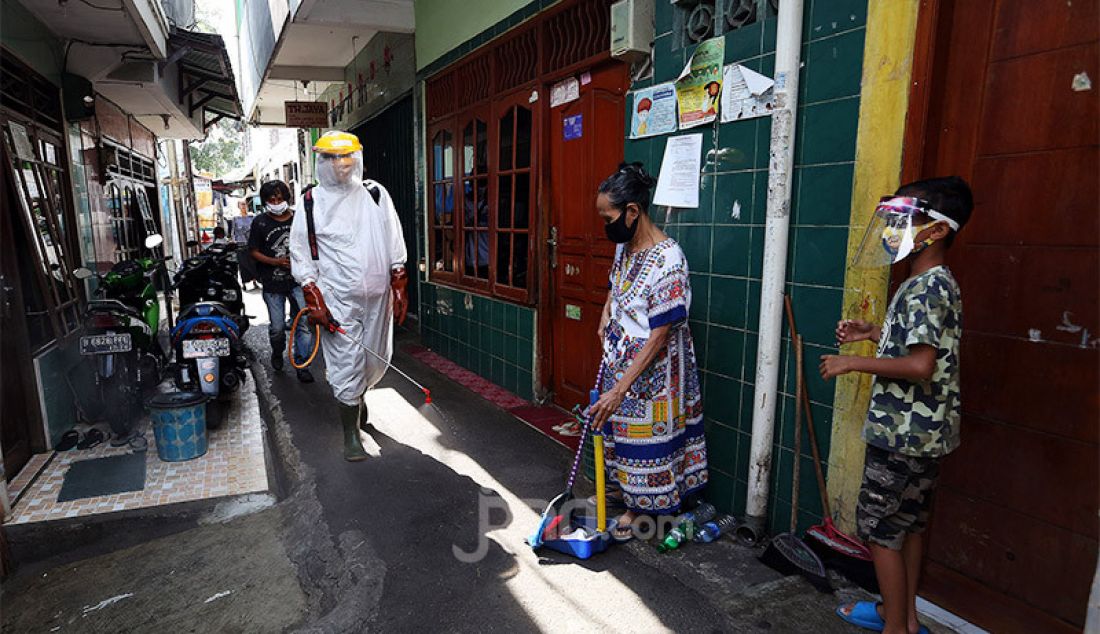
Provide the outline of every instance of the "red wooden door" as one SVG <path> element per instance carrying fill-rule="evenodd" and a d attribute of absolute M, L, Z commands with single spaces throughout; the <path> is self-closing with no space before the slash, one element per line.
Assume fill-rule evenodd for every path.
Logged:
<path fill-rule="evenodd" d="M 923 594 L 995 632 L 1073 631 L 1083 626 L 1087 597 L 1097 560 L 1098 458 L 1098 355 L 1100 269 L 1098 187 L 1098 121 L 1100 117 L 1100 22 L 1096 0 L 967 2 L 943 0 L 924 4 L 922 24 L 931 57 L 918 61 L 905 179 L 958 173 L 972 183 L 976 204 L 973 217 L 952 248 L 949 260 L 963 291 L 962 388 L 962 447 L 945 461 L 933 516 Z"/>
<path fill-rule="evenodd" d="M 586 403 L 588 391 L 593 386 L 600 356 L 600 344 L 596 334 L 608 284 L 608 274 L 614 251 L 613 245 L 606 239 L 601 221 L 595 210 L 596 191 L 600 182 L 616 170 L 623 157 L 624 96 L 628 81 L 627 66 L 617 63 L 612 63 L 591 71 L 591 82 L 581 87 L 579 100 L 549 110 L 549 145 L 550 166 L 548 196 L 550 211 L 550 292 L 545 313 L 549 315 L 551 338 L 542 353 L 549 355 L 553 378 L 554 402 L 567 409 L 578 403 Z"/>

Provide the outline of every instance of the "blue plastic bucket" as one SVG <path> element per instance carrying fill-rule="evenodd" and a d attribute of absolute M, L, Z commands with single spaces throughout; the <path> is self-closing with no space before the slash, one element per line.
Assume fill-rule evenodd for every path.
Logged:
<path fill-rule="evenodd" d="M 154 396 L 146 402 L 153 423 L 158 456 L 162 461 L 173 462 L 190 460 L 204 455 L 208 448 L 206 420 L 206 396 L 198 393 L 172 392 Z"/>

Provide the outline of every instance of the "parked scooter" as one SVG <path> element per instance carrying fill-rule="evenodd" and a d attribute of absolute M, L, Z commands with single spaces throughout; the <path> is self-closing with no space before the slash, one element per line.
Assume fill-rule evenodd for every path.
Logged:
<path fill-rule="evenodd" d="M 229 396 L 236 392 L 247 376 L 248 355 L 242 337 L 249 326 L 249 316 L 244 313 L 243 297 L 237 274 L 236 244 L 212 244 L 202 253 L 186 260 L 175 275 L 172 288 L 178 289 L 181 308 L 176 326 L 172 329 L 171 340 L 176 359 L 175 382 L 179 390 L 200 392 L 211 398 L 207 413 L 208 423 L 213 427 L 220 425 L 224 408 Z"/>
<path fill-rule="evenodd" d="M 96 382 L 103 405 L 103 417 L 107 419 L 114 435 L 110 443 L 118 447 L 130 441 L 142 412 L 142 395 L 159 383 L 166 356 L 158 340 L 160 306 L 155 285 L 157 275 L 162 271 L 162 261 L 154 258 L 141 258 L 116 263 L 106 275 L 100 275 L 84 267 L 75 269 L 72 274 L 77 279 L 84 280 L 95 277 L 99 283 L 94 297 L 88 304 L 83 316 L 84 334 L 80 339 L 80 354 L 94 359 Z M 162 244 L 163 237 L 154 233 L 145 240 L 145 247 L 151 251 Z"/>

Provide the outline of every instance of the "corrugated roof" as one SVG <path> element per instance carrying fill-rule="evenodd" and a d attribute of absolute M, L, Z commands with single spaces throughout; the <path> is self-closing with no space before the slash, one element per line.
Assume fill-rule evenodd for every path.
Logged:
<path fill-rule="evenodd" d="M 234 76 L 224 41 L 219 35 L 172 28 L 169 40 L 171 50 L 170 58 L 176 58 L 182 77 L 181 86 L 183 102 L 193 112 L 201 107 L 213 117 L 203 115 L 205 126 L 222 117 L 238 119 L 244 115 L 236 89 Z"/>

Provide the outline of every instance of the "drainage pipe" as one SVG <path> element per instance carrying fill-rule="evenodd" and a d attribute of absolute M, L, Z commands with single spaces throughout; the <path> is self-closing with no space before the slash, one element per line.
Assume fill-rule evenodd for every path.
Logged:
<path fill-rule="evenodd" d="M 779 2 L 777 29 L 775 91 L 776 106 L 772 116 L 768 190 L 757 361 L 746 515 L 745 521 L 736 533 L 741 539 L 755 543 L 763 537 L 765 527 L 771 468 L 781 341 L 795 140 L 803 13 L 803 0 L 783 0 Z"/>

